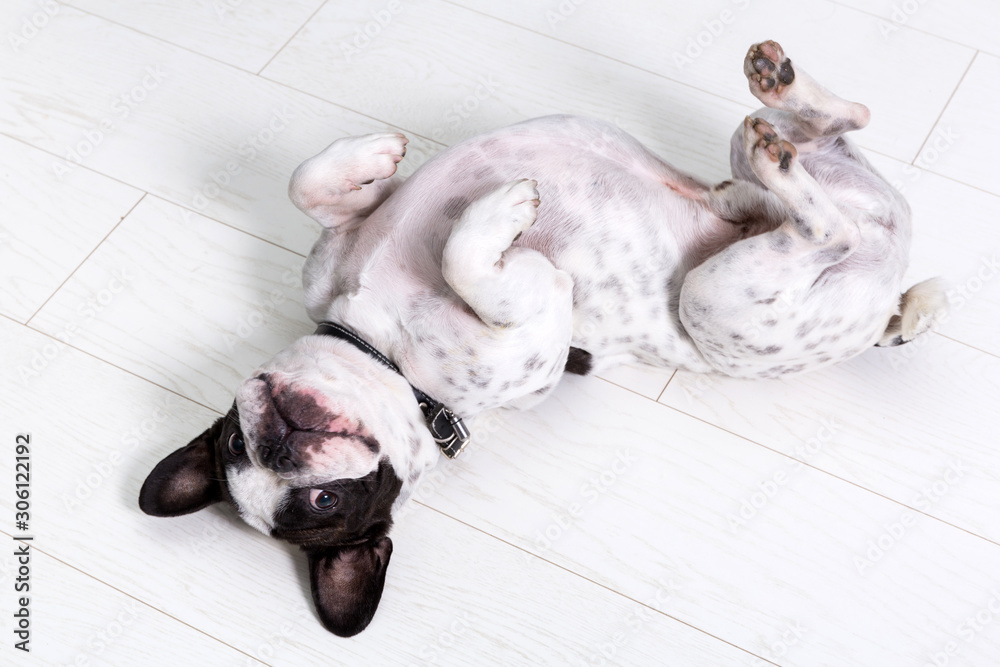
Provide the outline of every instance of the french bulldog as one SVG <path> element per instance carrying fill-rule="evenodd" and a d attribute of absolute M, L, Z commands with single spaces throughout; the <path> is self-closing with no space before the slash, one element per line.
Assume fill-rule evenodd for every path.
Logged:
<path fill-rule="evenodd" d="M 787 58 L 775 41 L 752 45 L 743 65 L 751 92 L 766 106 L 744 121 L 732 138 L 732 179 L 712 186 L 669 166 L 615 126 L 581 117 L 555 116 L 531 120 L 461 142 L 436 155 L 404 182 L 395 173 L 408 141 L 401 133 L 342 138 L 296 168 L 288 188 L 293 203 L 323 227 L 304 267 L 305 304 L 319 328 L 264 362 L 238 389 L 230 411 L 194 440 L 156 464 L 140 491 L 140 509 L 153 516 L 178 516 L 226 500 L 254 529 L 301 546 L 308 556 L 312 594 L 320 622 L 336 635 L 351 636 L 368 626 L 379 603 L 392 550 L 392 518 L 443 453 L 454 457 L 469 439 L 462 418 L 500 407 L 527 408 L 549 396 L 564 373 L 588 374 L 626 362 L 751 378 L 771 378 L 805 372 L 849 359 L 875 345 L 899 345 L 931 329 L 947 312 L 942 286 L 932 279 L 901 291 L 911 237 L 911 211 L 900 193 L 876 172 L 844 133 L 866 127 L 870 110 L 829 93 Z"/>

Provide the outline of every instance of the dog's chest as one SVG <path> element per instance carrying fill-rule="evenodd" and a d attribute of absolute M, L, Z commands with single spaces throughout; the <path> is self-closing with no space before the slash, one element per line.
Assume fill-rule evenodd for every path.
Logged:
<path fill-rule="evenodd" d="M 518 406 L 527 407 L 540 401 L 554 389 L 564 369 L 570 343 L 567 329 L 565 336 L 544 340 L 515 331 L 504 334 L 483 329 L 479 335 L 453 336 L 429 333 L 423 328 L 406 351 L 406 373 L 411 382 L 429 387 L 437 399 L 463 414 L 469 415 L 522 400 Z"/>
<path fill-rule="evenodd" d="M 378 261 L 371 254 L 357 264 L 365 268 L 341 280 L 341 286 L 351 288 L 335 295 L 323 309 L 321 318 L 348 324 L 397 363 L 411 383 L 460 414 L 468 416 L 525 398 L 518 405 L 528 406 L 543 399 L 554 388 L 563 371 L 571 342 L 571 314 L 568 302 L 562 309 L 555 302 L 527 326 L 504 328 L 486 326 L 444 283 L 431 234 L 418 252 L 393 249 L 393 243 L 380 250 L 390 257 L 406 256 L 408 261 Z"/>

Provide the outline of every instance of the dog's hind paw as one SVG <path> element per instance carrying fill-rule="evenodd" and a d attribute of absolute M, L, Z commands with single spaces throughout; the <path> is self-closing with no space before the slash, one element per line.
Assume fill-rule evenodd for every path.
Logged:
<path fill-rule="evenodd" d="M 764 119 L 747 117 L 744 123 L 744 143 L 747 157 L 759 175 L 775 169 L 775 165 L 780 172 L 787 173 L 797 155 L 797 151 L 794 145 L 787 141 L 781 139 L 774 127 Z"/>
<path fill-rule="evenodd" d="M 749 50 L 744 63 L 744 71 L 747 77 L 751 92 L 767 106 L 776 106 L 785 90 L 794 82 L 795 73 L 790 60 L 785 55 L 780 45 L 772 39 L 752 46 Z"/>

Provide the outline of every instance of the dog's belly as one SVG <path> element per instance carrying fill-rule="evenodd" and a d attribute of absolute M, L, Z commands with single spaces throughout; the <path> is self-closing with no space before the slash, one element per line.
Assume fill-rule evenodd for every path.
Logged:
<path fill-rule="evenodd" d="M 550 117 L 523 123 L 456 145 L 424 166 L 384 205 L 387 222 L 402 215 L 406 223 L 399 243 L 432 243 L 435 265 L 440 266 L 440 252 L 454 222 L 469 203 L 507 182 L 524 177 L 537 180 L 540 202 L 537 222 L 514 243 L 540 252 L 574 279 L 572 345 L 592 353 L 596 370 L 628 360 L 700 371 L 710 370 L 680 324 L 676 304 L 685 273 L 708 255 L 736 239 L 739 229 L 711 216 L 699 200 L 705 186 L 667 165 L 619 128 L 589 119 Z M 411 209 L 418 201 L 423 208 L 418 214 Z"/>
<path fill-rule="evenodd" d="M 629 361 L 707 371 L 698 351 L 680 324 L 677 314 L 677 303 L 684 276 L 695 262 L 692 257 L 699 254 L 670 233 L 671 226 L 665 220 L 653 218 L 652 210 L 674 215 L 675 219 L 692 220 L 696 217 L 695 204 L 681 199 L 662 186 L 636 181 L 600 184 L 612 192 L 650 195 L 644 199 L 635 197 L 625 205 L 597 194 L 583 205 L 593 207 L 589 214 L 556 208 L 566 203 L 567 197 L 556 196 L 551 210 L 540 210 L 539 226 L 521 239 L 521 243 L 545 254 L 556 267 L 569 273 L 573 280 L 573 346 L 590 352 L 594 356 L 595 370 Z"/>
<path fill-rule="evenodd" d="M 667 165 L 618 128 L 586 119 L 551 117 L 520 124 L 457 144 L 422 166 L 361 225 L 353 242 L 344 245 L 321 238 L 310 257 L 305 276 L 307 307 L 314 320 L 329 319 L 357 328 L 377 347 L 398 361 L 411 381 L 467 415 L 498 405 L 528 405 L 543 398 L 556 385 L 570 345 L 591 353 L 594 372 L 630 360 L 703 372 L 712 370 L 681 326 L 676 309 L 685 274 L 707 256 L 735 240 L 740 230 L 710 214 L 700 200 L 705 186 Z M 572 314 L 555 304 L 535 322 L 502 331 L 485 325 L 446 283 L 441 270 L 443 250 L 454 225 L 468 205 L 508 182 L 525 178 L 537 180 L 540 203 L 536 222 L 513 245 L 537 250 L 573 279 Z"/>

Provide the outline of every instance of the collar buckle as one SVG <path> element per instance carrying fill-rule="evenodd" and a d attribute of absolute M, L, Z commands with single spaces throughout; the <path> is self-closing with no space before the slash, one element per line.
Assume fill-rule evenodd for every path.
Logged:
<path fill-rule="evenodd" d="M 471 440 L 471 434 L 461 418 L 444 405 L 431 405 L 421 401 L 420 406 L 423 412 L 432 437 L 444 455 L 450 459 L 454 459 L 461 455 Z"/>

